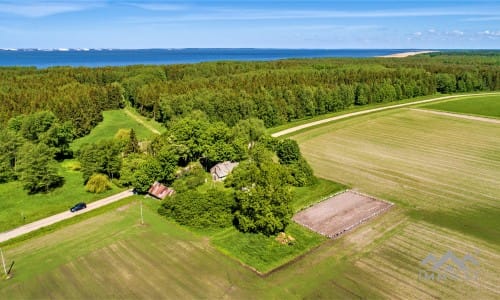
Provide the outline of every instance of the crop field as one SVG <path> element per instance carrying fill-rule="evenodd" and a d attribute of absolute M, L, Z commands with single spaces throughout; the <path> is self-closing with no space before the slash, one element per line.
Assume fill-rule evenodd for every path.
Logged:
<path fill-rule="evenodd" d="M 392 205 L 387 202 L 378 200 L 352 191 L 348 191 L 343 193 L 339 194 L 321 202 L 294 215 L 293 220 L 298 223 L 314 231 L 331 238 L 335 238 L 339 237 L 344 233 L 351 230 L 360 224 L 382 213 Z"/>
<path fill-rule="evenodd" d="M 407 109 L 398 109 L 334 123 L 295 135 L 305 156 L 318 176 L 349 185 L 371 195 L 394 202 L 398 208 L 391 213 L 402 219 L 400 223 L 389 222 L 387 231 L 378 239 L 379 244 L 364 256 L 354 262 L 354 269 L 361 271 L 343 274 L 356 282 L 373 276 L 372 287 L 387 296 L 405 298 L 404 294 L 417 298 L 445 297 L 450 298 L 466 298 L 475 294 L 485 298 L 498 298 L 500 280 L 500 150 L 500 125 L 436 115 Z M 479 282 L 448 282 L 420 281 L 418 277 L 419 263 L 430 253 L 440 257 L 449 250 L 461 257 L 467 253 L 477 253 L 481 276 Z M 346 234 L 344 241 L 357 239 Z M 356 230 L 358 236 L 361 230 Z"/>
<path fill-rule="evenodd" d="M 7 261 L 15 261 L 13 278 L 0 281 L 0 294 L 9 299 L 91 299 L 95 298 L 118 299 L 160 298 L 164 299 L 193 298 L 219 298 L 300 299 L 333 298 L 348 299 L 394 297 L 406 298 L 410 295 L 420 299 L 439 297 L 467 298 L 480 296 L 484 299 L 497 297 L 500 281 L 496 275 L 499 259 L 498 252 L 483 241 L 449 230 L 436 228 L 424 222 L 412 220 L 396 209 L 391 210 L 340 239 L 329 240 L 302 258 L 265 277 L 260 276 L 216 250 L 208 239 L 192 233 L 179 226 L 164 220 L 146 205 L 144 211 L 145 225 L 140 225 L 139 203 L 131 204 L 35 238 L 2 248 Z M 479 248 L 481 252 L 477 256 L 479 260 L 489 262 L 481 265 L 481 282 L 469 284 L 457 283 L 446 284 L 419 280 L 420 260 L 431 251 L 437 255 L 451 249 L 459 256 Z"/>
<path fill-rule="evenodd" d="M 500 118 L 500 95 L 491 95 L 487 96 L 478 96 L 463 98 L 456 100 L 445 101 L 437 103 L 420 106 L 421 108 L 425 108 L 444 111 L 483 116 L 491 117 Z"/>

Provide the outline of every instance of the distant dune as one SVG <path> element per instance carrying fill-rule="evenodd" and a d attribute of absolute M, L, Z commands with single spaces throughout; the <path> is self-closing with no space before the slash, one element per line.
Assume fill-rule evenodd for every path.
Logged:
<path fill-rule="evenodd" d="M 429 53 L 438 52 L 440 51 L 432 51 L 429 50 L 425 51 L 414 51 L 406 52 L 391 54 L 392 55 L 377 56 L 377 57 L 396 58 L 400 58 L 422 54 Z"/>

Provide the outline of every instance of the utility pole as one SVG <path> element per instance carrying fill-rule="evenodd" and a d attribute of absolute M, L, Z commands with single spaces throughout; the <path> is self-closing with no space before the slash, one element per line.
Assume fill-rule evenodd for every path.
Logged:
<path fill-rule="evenodd" d="M 7 272 L 4 258 L 2 250 L 0 248 L 1 259 L 2 257 L 2 262 L 5 274 L 7 277 Z"/>

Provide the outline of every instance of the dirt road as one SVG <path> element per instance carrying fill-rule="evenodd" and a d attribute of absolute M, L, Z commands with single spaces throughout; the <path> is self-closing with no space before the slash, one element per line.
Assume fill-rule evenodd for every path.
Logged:
<path fill-rule="evenodd" d="M 39 229 L 76 216 L 109 204 L 120 200 L 133 195 L 132 190 L 128 190 L 118 194 L 93 202 L 87 205 L 87 208 L 74 213 L 71 213 L 69 210 L 25 225 L 19 227 L 12 230 L 0 233 L 0 243 L 11 239 L 31 232 Z"/>
<path fill-rule="evenodd" d="M 297 126 L 277 132 L 272 134 L 273 137 L 277 137 L 285 135 L 307 128 L 338 120 L 339 120 L 355 116 L 362 115 L 374 112 L 403 107 L 418 104 L 420 104 L 442 100 L 455 98 L 473 96 L 485 95 L 500 94 L 496 92 L 491 93 L 469 94 L 457 95 L 445 96 L 436 98 L 411 102 L 400 104 L 393 105 L 377 108 L 360 111 L 341 115 L 321 120 L 315 121 L 305 124 Z"/>

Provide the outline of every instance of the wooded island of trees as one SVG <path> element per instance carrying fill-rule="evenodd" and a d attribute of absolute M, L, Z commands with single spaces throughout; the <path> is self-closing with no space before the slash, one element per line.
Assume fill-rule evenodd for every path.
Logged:
<path fill-rule="evenodd" d="M 292 213 L 290 207 L 290 186 L 309 186 L 315 180 L 311 169 L 301 155 L 297 144 L 291 140 L 276 140 L 265 134 L 267 128 L 298 119 L 338 111 L 355 106 L 393 101 L 438 93 L 445 93 L 500 90 L 500 52 L 472 54 L 437 53 L 401 59 L 312 59 L 263 62 L 216 62 L 187 65 L 86 68 L 59 67 L 46 69 L 26 68 L 0 68 L 0 183 L 20 180 L 29 193 L 47 192 L 64 184 L 64 178 L 58 174 L 58 161 L 74 157 L 80 162 L 83 181 L 88 192 L 101 192 L 112 185 L 130 186 L 143 193 L 155 180 L 171 186 L 177 191 L 175 196 L 165 200 L 159 212 L 185 225 L 201 227 L 222 227 L 234 225 L 241 231 L 274 234 L 286 228 Z M 134 130 L 121 132 L 115 139 L 84 145 L 72 153 L 70 145 L 75 138 L 84 136 L 101 121 L 103 110 L 122 108 L 128 104 L 144 115 L 166 125 L 167 131 L 151 141 L 138 141 Z M 241 162 L 223 184 L 207 189 L 207 169 L 223 161 Z"/>

